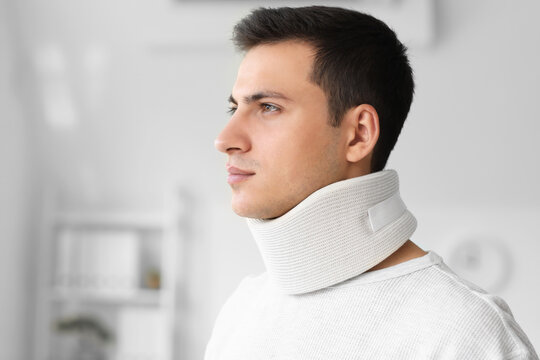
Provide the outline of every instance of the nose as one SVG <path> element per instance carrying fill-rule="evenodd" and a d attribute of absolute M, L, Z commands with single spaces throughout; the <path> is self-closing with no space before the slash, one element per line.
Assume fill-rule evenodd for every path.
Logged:
<path fill-rule="evenodd" d="M 226 126 L 222 130 L 215 140 L 214 143 L 215 148 L 219 151 L 228 154 L 234 152 L 245 152 L 249 150 L 250 144 L 248 134 L 248 128 L 237 111 L 230 119 Z"/>

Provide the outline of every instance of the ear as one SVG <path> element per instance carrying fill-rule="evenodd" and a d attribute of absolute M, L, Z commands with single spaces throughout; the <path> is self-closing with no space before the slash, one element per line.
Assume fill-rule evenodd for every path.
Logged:
<path fill-rule="evenodd" d="M 346 126 L 345 130 L 347 138 L 346 158 L 349 162 L 354 163 L 358 162 L 363 159 L 371 159 L 370 155 L 378 140 L 380 132 L 379 121 L 378 115 L 374 107 L 368 104 L 362 104 L 351 109 L 345 114 L 342 125 Z"/>

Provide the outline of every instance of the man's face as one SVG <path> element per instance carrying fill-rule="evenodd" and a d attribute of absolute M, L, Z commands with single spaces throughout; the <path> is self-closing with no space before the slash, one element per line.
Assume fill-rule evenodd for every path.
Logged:
<path fill-rule="evenodd" d="M 312 47 L 303 43 L 288 41 L 275 44 L 257 46 L 250 50 L 241 63 L 231 97 L 232 117 L 215 141 L 216 148 L 228 155 L 228 181 L 232 189 L 232 208 L 238 215 L 253 218 L 274 218 L 284 214 L 316 190 L 345 178 L 345 146 L 341 146 L 343 137 L 339 128 L 330 127 L 327 99 L 322 89 L 310 80 L 314 52 Z"/>

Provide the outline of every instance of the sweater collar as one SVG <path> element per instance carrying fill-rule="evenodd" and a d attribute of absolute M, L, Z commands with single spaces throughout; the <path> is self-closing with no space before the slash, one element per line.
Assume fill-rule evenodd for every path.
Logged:
<path fill-rule="evenodd" d="M 247 219 L 248 225 L 254 237 L 266 267 L 270 281 L 284 294 L 300 294 L 322 289 L 346 280 L 363 273 L 387 258 L 409 239 L 416 229 L 416 219 L 406 208 L 399 195 L 399 180 L 396 170 L 384 170 L 362 176 L 333 183 L 314 192 L 288 212 L 280 217 L 271 220 L 255 219 Z"/>

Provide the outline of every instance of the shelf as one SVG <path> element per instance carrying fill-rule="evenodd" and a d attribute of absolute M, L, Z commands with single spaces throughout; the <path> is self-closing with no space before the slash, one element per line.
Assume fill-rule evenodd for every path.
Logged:
<path fill-rule="evenodd" d="M 115 293 L 102 291 L 88 290 L 79 290 L 56 288 L 51 291 L 51 300 L 54 302 L 65 303 L 74 303 L 72 302 L 106 305 L 115 305 L 122 306 L 126 305 L 141 306 L 161 306 L 165 298 L 165 293 L 163 290 L 141 289 L 128 292 Z"/>
<path fill-rule="evenodd" d="M 161 209 L 120 208 L 59 210 L 54 197 L 45 196 L 49 201 L 45 203 L 41 222 L 38 271 L 39 291 L 36 297 L 36 328 L 34 360 L 73 359 L 72 343 L 57 334 L 51 326 L 67 316 L 74 317 L 92 316 L 110 328 L 117 342 L 110 348 L 113 358 L 129 358 L 126 354 L 153 359 L 173 360 L 173 350 L 176 297 L 175 281 L 179 218 L 176 206 L 167 204 Z M 145 337 L 154 339 L 159 344 L 159 348 L 148 347 L 148 342 L 136 340 L 143 330 Z"/>

